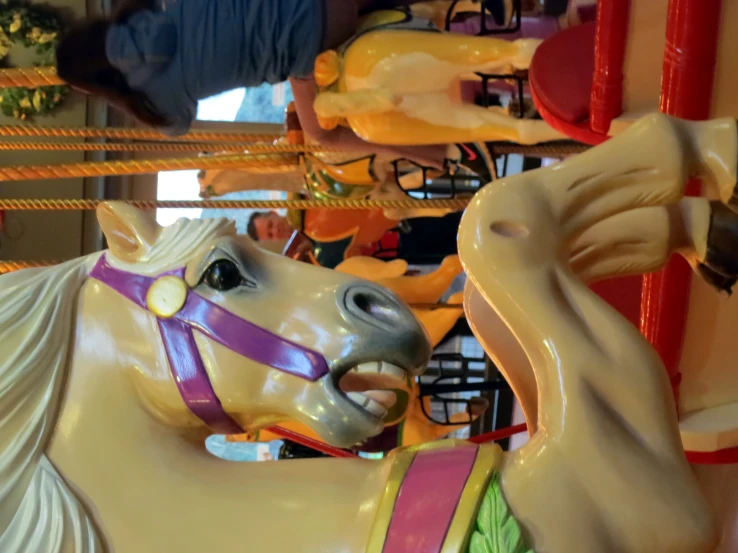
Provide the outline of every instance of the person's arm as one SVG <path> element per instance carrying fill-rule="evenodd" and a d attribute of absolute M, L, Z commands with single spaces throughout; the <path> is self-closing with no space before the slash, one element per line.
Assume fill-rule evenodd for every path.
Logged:
<path fill-rule="evenodd" d="M 175 114 L 173 113 L 167 113 L 167 117 L 168 123 L 165 127 L 161 127 L 157 129 L 161 133 L 171 137 L 175 137 L 182 136 L 188 133 L 191 127 L 192 123 L 196 118 L 197 108 L 197 103 L 184 107 Z"/>
<path fill-rule="evenodd" d="M 118 3 L 117 1 L 113 14 L 112 20 L 117 23 L 125 22 L 130 16 L 139 11 L 144 10 L 154 10 L 156 0 L 122 0 Z"/>

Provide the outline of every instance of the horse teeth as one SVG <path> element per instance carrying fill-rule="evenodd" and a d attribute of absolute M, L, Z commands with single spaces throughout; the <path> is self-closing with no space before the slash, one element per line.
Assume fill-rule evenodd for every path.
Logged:
<path fill-rule="evenodd" d="M 348 392 L 347 396 L 350 400 L 374 416 L 381 418 L 387 414 L 387 409 L 378 402 L 368 397 L 361 393 L 353 392 Z"/>
<path fill-rule="evenodd" d="M 382 418 L 387 415 L 388 412 L 386 408 L 378 402 L 369 398 L 366 405 L 364 408 L 370 413 L 378 418 Z"/>
<path fill-rule="evenodd" d="M 346 394 L 349 399 L 353 402 L 359 406 L 363 408 L 369 400 L 364 394 L 356 392 L 350 392 Z"/>
<path fill-rule="evenodd" d="M 383 373 L 404 381 L 407 375 L 406 371 L 401 368 L 394 365 L 388 363 L 384 363 L 383 368 Z"/>
<path fill-rule="evenodd" d="M 373 361 L 371 362 L 366 362 L 358 365 L 353 369 L 359 373 L 370 373 L 375 374 L 381 372 L 381 368 L 382 362 Z"/>
<path fill-rule="evenodd" d="M 383 374 L 397 379 L 404 380 L 407 372 L 401 368 L 389 363 L 380 361 L 374 361 L 361 364 L 351 369 L 359 373 Z"/>

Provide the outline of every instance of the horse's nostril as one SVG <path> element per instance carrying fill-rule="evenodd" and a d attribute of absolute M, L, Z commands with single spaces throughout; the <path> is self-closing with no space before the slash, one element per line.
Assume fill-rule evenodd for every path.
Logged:
<path fill-rule="evenodd" d="M 356 306 L 361 310 L 368 314 L 372 314 L 372 303 L 370 297 L 365 293 L 359 293 L 354 296 L 353 300 Z"/>
<path fill-rule="evenodd" d="M 403 309 L 389 294 L 384 293 L 380 290 L 376 290 L 368 286 L 359 285 L 348 288 L 345 298 L 345 305 L 348 311 L 360 318 L 372 323 L 383 327 L 388 330 L 397 326 L 399 321 L 402 317 Z"/>
<path fill-rule="evenodd" d="M 496 221 L 490 224 L 490 230 L 496 234 L 503 237 L 517 239 L 527 238 L 530 234 L 529 229 L 524 225 L 520 223 L 512 221 L 506 221 Z"/>
<path fill-rule="evenodd" d="M 374 317 L 387 319 L 391 319 L 393 311 L 396 311 L 396 307 L 389 305 L 387 301 L 380 301 L 385 298 L 378 299 L 365 293 L 358 293 L 354 298 L 355 305 L 363 312 Z"/>

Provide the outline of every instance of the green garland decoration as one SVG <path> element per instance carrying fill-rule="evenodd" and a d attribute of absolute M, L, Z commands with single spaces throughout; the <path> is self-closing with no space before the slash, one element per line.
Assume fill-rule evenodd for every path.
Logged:
<path fill-rule="evenodd" d="M 25 3 L 0 0 L 0 61 L 7 57 L 14 44 L 19 43 L 26 47 L 35 48 L 35 52 L 40 58 L 35 66 L 55 66 L 55 47 L 62 28 L 61 20 L 46 7 L 41 8 Z M 21 120 L 25 120 L 34 116 L 48 114 L 58 107 L 68 95 L 69 87 L 65 85 L 54 85 L 34 89 L 18 88 L 0 89 L 0 108 L 5 115 Z"/>
<path fill-rule="evenodd" d="M 499 481 L 499 474 L 495 472 L 488 488 L 477 516 L 476 529 L 471 538 L 469 553 L 534 553 L 532 549 L 526 547 L 519 524 L 512 514 L 504 498 Z"/>

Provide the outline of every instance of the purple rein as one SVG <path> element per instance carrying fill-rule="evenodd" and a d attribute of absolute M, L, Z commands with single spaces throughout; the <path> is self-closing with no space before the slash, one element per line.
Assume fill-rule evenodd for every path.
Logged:
<path fill-rule="evenodd" d="M 238 354 L 255 362 L 298 377 L 313 382 L 329 373 L 327 362 L 321 354 L 284 339 L 232 313 L 197 294 L 184 283 L 184 268 L 152 278 L 122 271 L 110 266 L 103 254 L 89 275 L 139 306 L 153 313 L 149 299 L 150 293 L 156 284 L 168 278 L 175 283 L 175 292 L 182 290 L 182 305 L 177 305 L 170 317 L 157 314 L 157 321 L 169 363 L 170 370 L 182 398 L 189 409 L 211 429 L 222 434 L 239 434 L 244 432 L 241 426 L 226 413 L 212 386 L 194 337 L 194 330 Z"/>

